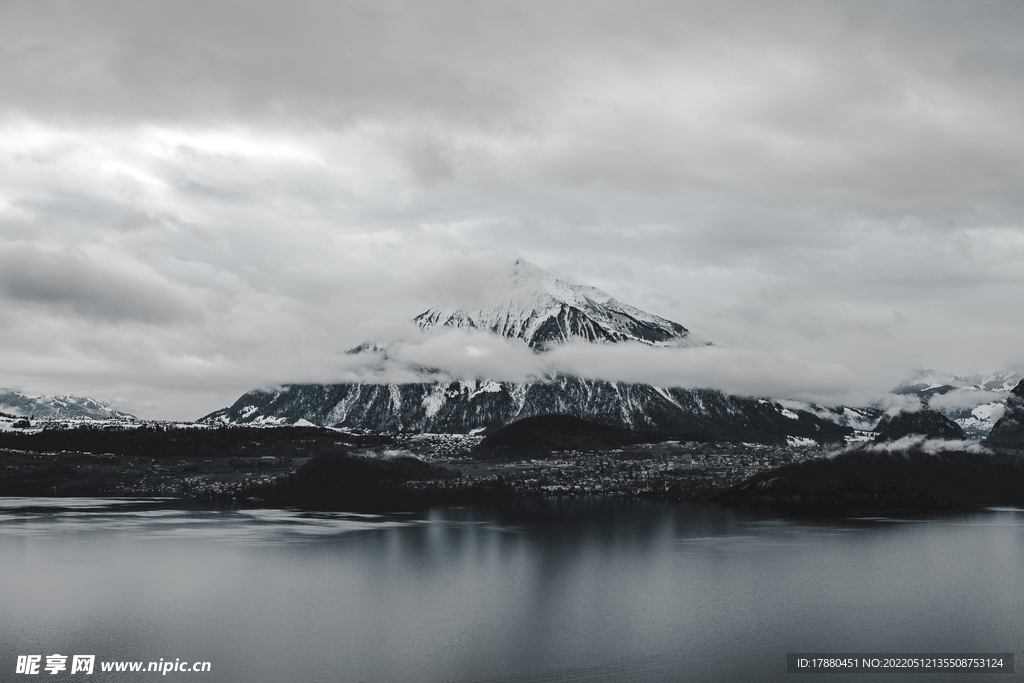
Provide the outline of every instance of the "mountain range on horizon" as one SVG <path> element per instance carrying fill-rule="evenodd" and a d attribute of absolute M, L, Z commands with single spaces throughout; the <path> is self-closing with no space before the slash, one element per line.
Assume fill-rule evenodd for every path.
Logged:
<path fill-rule="evenodd" d="M 114 409 L 108 404 L 93 398 L 69 395 L 56 396 L 32 395 L 10 389 L 0 389 L 0 412 L 18 418 L 34 418 L 38 420 L 82 420 L 135 419 L 133 415 Z"/>
<path fill-rule="evenodd" d="M 1011 392 L 1024 378 L 1024 372 L 1002 370 L 985 374 L 956 375 L 918 367 L 910 376 L 889 392 L 888 397 L 912 398 L 919 402 L 920 407 L 935 410 L 957 423 L 969 438 L 976 439 L 985 438 L 1004 414 L 1007 399 Z M 914 410 L 919 406 L 910 404 L 901 406 L 903 409 Z"/>
<path fill-rule="evenodd" d="M 471 432 L 477 422 L 467 415 L 467 404 L 475 404 L 478 412 L 484 408 L 479 394 L 504 394 L 505 405 L 496 409 L 498 421 L 567 410 L 585 393 L 591 414 L 625 406 L 634 424 L 644 426 L 643 407 L 652 403 L 651 390 L 661 395 L 681 392 L 692 398 L 691 390 L 666 389 L 640 385 L 619 385 L 619 394 L 628 394 L 627 400 L 610 399 L 605 393 L 611 384 L 565 377 L 547 383 L 521 384 L 490 382 L 425 383 L 410 385 L 343 384 L 329 385 L 292 385 L 291 390 L 282 392 L 250 392 L 241 397 L 276 403 L 265 410 L 243 410 L 238 419 L 215 419 L 228 410 L 218 411 L 202 419 L 209 423 L 267 425 L 295 424 L 358 425 L 370 418 L 365 414 L 349 414 L 350 410 L 393 399 L 394 393 L 414 392 L 416 396 L 398 396 L 398 402 L 407 404 L 404 424 L 430 431 Z M 984 439 L 1003 415 L 1007 398 L 1024 377 L 1021 373 L 1006 371 L 963 376 L 919 368 L 888 393 L 887 397 L 916 397 L 921 407 L 936 410 L 960 425 L 969 439 Z M 133 416 L 90 397 L 68 395 L 58 396 L 31 395 L 15 390 L 0 390 L 0 415 L 5 423 L 32 416 L 38 421 L 138 421 Z M 795 415 L 805 411 L 827 421 L 861 431 L 873 429 L 884 410 L 886 396 L 864 407 L 827 407 L 792 401 L 771 402 L 779 415 Z M 322 408 L 332 403 L 323 392 L 334 392 L 338 401 L 314 421 L 308 419 L 311 404 Z M 418 420 L 410 409 L 416 402 L 429 404 Z M 721 393 L 705 389 L 702 400 L 715 403 Z M 403 420 L 396 415 L 386 429 L 399 429 Z M 942 397 L 956 396 L 958 400 L 952 405 L 942 404 Z M 426 395 L 444 393 L 444 400 Z M 363 397 L 349 396 L 349 392 L 363 393 Z M 441 403 L 450 403 L 446 411 L 441 411 Z M 1019 397 L 1014 408 L 1020 413 Z"/>
<path fill-rule="evenodd" d="M 419 383 L 382 383 L 288 384 L 275 389 L 249 391 L 230 406 L 200 418 L 208 424 L 289 424 L 302 420 L 315 424 L 386 431 L 473 432 L 489 430 L 523 417 L 558 413 L 622 428 L 685 432 L 718 439 L 730 438 L 776 442 L 806 439 L 835 439 L 835 426 L 846 436 L 873 428 L 891 400 L 864 407 L 825 407 L 801 402 L 734 396 L 712 389 L 689 389 L 597 380 L 559 374 L 541 381 L 435 380 L 427 373 Z M 631 342 L 657 347 L 697 347 L 707 345 L 682 325 L 621 302 L 600 289 L 559 279 L 520 258 L 513 264 L 507 288 L 488 306 L 470 309 L 438 305 L 412 319 L 422 332 L 443 327 L 479 330 L 523 341 L 538 354 L 572 341 L 600 344 Z M 1003 413 L 1002 401 L 1019 376 L 1005 371 L 988 376 L 962 377 L 919 369 L 891 393 L 902 401 L 914 396 L 919 403 L 903 408 L 933 407 L 957 422 L 971 438 L 983 438 Z M 387 355 L 388 343 L 381 341 L 363 343 L 348 352 Z"/>
<path fill-rule="evenodd" d="M 929 395 L 944 394 L 951 390 L 961 388 L 990 391 L 1011 391 L 1024 376 L 1023 372 L 1004 370 L 987 373 L 978 373 L 967 375 L 957 375 L 938 371 L 928 368 L 915 368 L 909 376 L 890 392 L 896 394 L 914 394 Z"/>

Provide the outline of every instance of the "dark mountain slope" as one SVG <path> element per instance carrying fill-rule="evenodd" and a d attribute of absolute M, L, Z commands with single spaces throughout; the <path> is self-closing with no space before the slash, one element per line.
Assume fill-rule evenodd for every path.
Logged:
<path fill-rule="evenodd" d="M 1024 379 L 1014 387 L 1006 401 L 1004 416 L 997 422 L 988 436 L 987 443 L 994 445 L 1024 448 Z"/>
<path fill-rule="evenodd" d="M 964 430 L 957 424 L 937 411 L 929 410 L 921 410 L 914 412 L 902 412 L 894 416 L 884 416 L 874 431 L 878 434 L 875 441 L 893 441 L 904 437 L 917 435 L 935 439 L 961 440 L 965 438 Z"/>
<path fill-rule="evenodd" d="M 420 509 L 434 504 L 471 503 L 493 504 L 506 502 L 511 499 L 511 493 L 501 481 L 481 481 L 466 485 L 459 471 L 430 464 L 410 456 L 386 457 L 366 457 L 346 452 L 317 455 L 293 474 L 271 483 L 250 488 L 245 493 L 246 500 L 264 505 L 291 506 L 317 510 L 387 511 Z"/>
<path fill-rule="evenodd" d="M 628 430 L 587 421 L 567 415 L 546 415 L 525 418 L 514 422 L 485 437 L 474 449 L 474 453 L 483 460 L 508 460 L 547 457 L 554 451 L 574 450 L 578 451 L 609 450 L 635 444 L 660 442 L 675 438 L 698 440 L 691 435 L 675 436 L 666 433 L 658 432 Z"/>

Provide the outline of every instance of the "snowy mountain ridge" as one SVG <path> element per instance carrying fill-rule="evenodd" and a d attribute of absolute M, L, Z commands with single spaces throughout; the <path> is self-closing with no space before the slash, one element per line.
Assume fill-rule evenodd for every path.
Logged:
<path fill-rule="evenodd" d="M 566 282 L 519 258 L 513 265 L 509 289 L 500 301 L 489 307 L 471 310 L 462 308 L 433 307 L 413 319 L 422 331 L 441 326 L 486 330 L 507 338 L 520 338 L 537 351 L 578 338 L 597 343 L 635 341 L 654 346 L 694 347 L 708 344 L 695 338 L 682 325 L 622 303 L 598 288 Z"/>
<path fill-rule="evenodd" d="M 1011 391 L 1024 377 L 1024 373 L 1002 370 L 985 374 L 956 375 L 919 367 L 905 380 L 880 401 L 880 406 L 894 399 L 917 399 L 919 406 L 936 410 L 957 423 L 969 438 L 985 438 L 1004 414 L 1006 401 Z"/>
<path fill-rule="evenodd" d="M 314 425 L 392 432 L 479 433 L 525 417 L 560 414 L 627 429 L 674 433 L 700 439 L 787 444 L 791 438 L 801 439 L 800 443 L 843 442 L 854 430 L 804 410 L 791 410 L 772 400 L 730 396 L 713 389 L 681 389 L 561 376 L 538 382 L 502 382 L 478 380 L 400 384 L 292 384 L 272 390 L 252 390 L 238 399 L 233 405 L 203 417 L 201 424 L 270 426 L 296 424 L 300 419 Z"/>
<path fill-rule="evenodd" d="M 975 390 L 996 391 L 1010 392 L 1024 376 L 1024 373 L 1002 370 L 985 374 L 957 375 L 941 372 L 926 368 L 916 368 L 912 374 L 890 393 L 898 394 L 945 393 L 950 389 L 963 388 Z M 943 389 L 947 391 L 936 391 Z"/>
<path fill-rule="evenodd" d="M 60 420 L 64 419 L 85 420 L 109 420 L 114 419 L 135 420 L 134 416 L 117 410 L 105 403 L 92 398 L 68 395 L 60 396 L 31 395 L 8 389 L 0 389 L 0 411 L 21 418 L 33 417 L 38 420 Z"/>

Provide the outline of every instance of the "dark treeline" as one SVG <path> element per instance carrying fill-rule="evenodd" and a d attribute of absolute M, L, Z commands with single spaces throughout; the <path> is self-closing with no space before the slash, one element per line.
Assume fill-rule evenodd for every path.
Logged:
<path fill-rule="evenodd" d="M 865 448 L 828 458 L 809 460 L 758 475 L 714 497 L 717 502 L 808 515 L 827 515 L 874 512 L 922 512 L 988 505 L 1024 505 L 1024 457 L 1017 452 L 992 453 L 953 451 L 930 453 L 917 449 L 890 451 Z"/>
<path fill-rule="evenodd" d="M 0 432 L 0 448 L 49 453 L 66 451 L 71 452 L 155 458 L 254 457 L 310 457 L 318 453 L 335 451 L 339 447 L 371 447 L 389 444 L 392 440 L 385 435 L 350 435 L 315 427 L 291 427 L 269 428 L 245 427 L 196 428 L 155 425 L 146 425 L 138 427 L 81 427 L 70 429 L 46 429 L 36 433 L 13 431 Z"/>
<path fill-rule="evenodd" d="M 449 486 L 445 483 L 462 478 L 460 471 L 427 463 L 414 457 L 370 458 L 340 452 L 316 456 L 293 474 L 268 484 L 252 486 L 239 496 L 240 501 L 277 506 L 293 506 L 317 510 L 377 511 L 418 509 L 434 504 L 477 503 L 493 504 L 511 499 L 512 492 L 502 481 L 480 482 L 469 485 Z"/>
<path fill-rule="evenodd" d="M 644 443 L 657 443 L 670 440 L 707 442 L 711 439 L 705 435 L 632 430 L 595 423 L 567 415 L 543 415 L 524 418 L 503 427 L 485 437 L 474 449 L 474 455 L 485 460 L 516 460 L 547 457 L 555 451 L 602 451 Z"/>

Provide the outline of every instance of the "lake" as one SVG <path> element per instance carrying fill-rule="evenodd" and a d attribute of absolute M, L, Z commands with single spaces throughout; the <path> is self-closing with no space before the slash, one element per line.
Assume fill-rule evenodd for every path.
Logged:
<path fill-rule="evenodd" d="M 553 681 L 849 681 L 1022 680 L 1021 674 L 786 674 L 786 652 L 1015 652 L 1024 651 L 1024 510 L 1002 509 L 923 519 L 793 520 L 716 508 L 620 500 L 534 500 L 503 509 L 442 508 L 416 514 L 366 515 L 270 510 L 221 510 L 190 507 L 170 499 L 0 499 L 0 680 L 81 680 L 80 674 L 15 676 L 17 655 L 96 654 L 96 673 L 83 680 L 155 680 L 156 674 L 99 672 L 100 661 L 210 661 L 210 673 L 169 673 L 160 679 L 230 682 Z"/>

